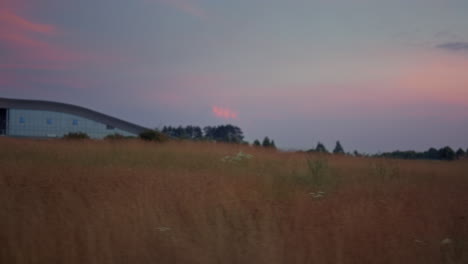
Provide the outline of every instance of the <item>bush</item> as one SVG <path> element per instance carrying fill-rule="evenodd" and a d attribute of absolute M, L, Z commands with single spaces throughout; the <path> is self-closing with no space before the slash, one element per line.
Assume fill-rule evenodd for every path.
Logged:
<path fill-rule="evenodd" d="M 164 134 L 158 131 L 153 130 L 149 130 L 144 132 L 139 135 L 140 138 L 146 141 L 150 141 L 163 142 L 168 141 L 169 138 Z"/>
<path fill-rule="evenodd" d="M 104 139 L 109 140 L 120 140 L 132 138 L 133 137 L 126 136 L 116 133 L 115 134 L 111 134 L 106 136 Z"/>
<path fill-rule="evenodd" d="M 86 133 L 82 132 L 71 132 L 69 133 L 64 135 L 63 138 L 66 139 L 88 139 L 90 138 Z"/>

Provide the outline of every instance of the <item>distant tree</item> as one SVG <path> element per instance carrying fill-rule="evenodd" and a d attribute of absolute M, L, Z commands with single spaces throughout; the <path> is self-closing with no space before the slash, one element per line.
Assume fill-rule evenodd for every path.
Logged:
<path fill-rule="evenodd" d="M 175 137 L 182 139 L 188 138 L 187 137 L 185 133 L 185 129 L 183 128 L 182 127 L 182 126 L 177 127 L 174 131 L 175 133 Z"/>
<path fill-rule="evenodd" d="M 193 134 L 192 133 L 192 138 L 196 140 L 200 140 L 203 139 L 203 133 L 201 128 L 197 126 L 198 127 L 194 127 Z"/>
<path fill-rule="evenodd" d="M 464 153 L 466 152 L 462 150 L 464 149 L 459 148 L 456 152 L 456 158 L 459 159 L 464 157 L 466 153 Z"/>
<path fill-rule="evenodd" d="M 197 126 L 188 126 L 184 127 L 180 126 L 178 127 L 164 126 L 161 132 L 169 137 L 179 139 L 199 140 L 203 139 L 203 133 L 201 128 Z"/>
<path fill-rule="evenodd" d="M 204 139 L 211 140 L 214 138 L 214 128 L 215 127 L 207 126 L 203 128 L 204 135 Z"/>
<path fill-rule="evenodd" d="M 336 145 L 333 151 L 334 154 L 344 154 L 344 150 L 339 140 L 338 142 L 337 140 Z"/>
<path fill-rule="evenodd" d="M 438 150 L 440 159 L 445 160 L 454 160 L 456 156 L 455 152 L 448 146 L 445 147 Z"/>
<path fill-rule="evenodd" d="M 363 156 L 356 150 L 354 150 L 353 155 L 357 157 Z"/>
<path fill-rule="evenodd" d="M 436 160 L 440 159 L 439 152 L 438 150 L 434 148 L 431 148 L 429 149 L 423 153 L 423 157 L 426 159 Z"/>
<path fill-rule="evenodd" d="M 316 152 L 325 153 L 329 153 L 325 146 L 320 142 L 319 141 L 315 149 Z"/>
<path fill-rule="evenodd" d="M 221 125 L 216 127 L 212 127 L 208 126 L 203 129 L 205 134 L 204 138 L 208 140 L 218 141 L 219 142 L 238 143 L 242 143 L 244 138 L 242 130 L 239 127 L 228 124 L 229 125 Z"/>
<path fill-rule="evenodd" d="M 274 140 L 271 140 L 270 143 L 270 147 L 276 149 L 276 145 Z"/>
<path fill-rule="evenodd" d="M 257 139 L 253 142 L 253 146 L 257 146 L 257 147 L 261 146 L 261 144 L 259 140 Z"/>
<path fill-rule="evenodd" d="M 220 142 L 237 143 L 241 143 L 245 144 L 242 130 L 239 127 L 227 124 L 229 125 L 211 126 L 203 127 L 203 131 L 199 126 L 174 127 L 168 126 L 163 127 L 162 132 L 166 135 L 171 138 L 191 140 L 208 140 Z"/>
<path fill-rule="evenodd" d="M 262 146 L 265 147 L 270 147 L 271 143 L 269 138 L 267 137 L 265 137 L 262 143 Z"/>
<path fill-rule="evenodd" d="M 171 138 L 177 138 L 176 132 L 176 128 L 175 128 L 171 126 L 164 126 L 162 130 L 160 131 L 163 133 L 167 136 Z"/>

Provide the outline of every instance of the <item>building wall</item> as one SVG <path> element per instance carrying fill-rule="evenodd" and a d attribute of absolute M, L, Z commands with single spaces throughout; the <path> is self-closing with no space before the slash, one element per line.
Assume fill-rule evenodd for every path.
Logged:
<path fill-rule="evenodd" d="M 62 137 L 66 134 L 72 132 L 83 132 L 87 134 L 92 138 L 101 139 L 108 135 L 116 134 L 117 133 L 124 136 L 138 136 L 136 135 L 120 129 L 111 127 L 101 123 L 88 119 L 77 116 L 59 112 L 32 110 L 9 109 L 8 128 L 7 134 L 11 136 L 40 137 Z"/>

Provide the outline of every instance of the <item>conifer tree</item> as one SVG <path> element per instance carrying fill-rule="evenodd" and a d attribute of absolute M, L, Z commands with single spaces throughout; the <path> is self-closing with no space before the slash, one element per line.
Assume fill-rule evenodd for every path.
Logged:
<path fill-rule="evenodd" d="M 466 153 L 464 153 L 466 152 L 462 150 L 464 149 L 459 148 L 456 152 L 456 158 L 459 159 L 465 156 Z"/>
<path fill-rule="evenodd" d="M 336 145 L 333 151 L 334 154 L 344 154 L 344 150 L 339 140 L 338 142 L 337 140 Z"/>
<path fill-rule="evenodd" d="M 262 146 L 265 147 L 270 147 L 271 143 L 269 138 L 267 137 L 265 137 L 262 143 Z"/>
<path fill-rule="evenodd" d="M 315 149 L 316 152 L 324 153 L 328 153 L 328 151 L 324 145 L 320 142 L 319 141 Z"/>
<path fill-rule="evenodd" d="M 273 140 L 271 140 L 270 145 L 270 147 L 276 149 L 275 141 Z"/>

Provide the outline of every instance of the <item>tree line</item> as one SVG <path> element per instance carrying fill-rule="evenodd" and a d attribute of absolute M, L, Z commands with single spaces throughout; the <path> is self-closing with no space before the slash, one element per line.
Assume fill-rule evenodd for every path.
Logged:
<path fill-rule="evenodd" d="M 249 144 L 244 138 L 243 131 L 239 127 L 229 124 L 225 125 L 213 126 L 207 126 L 202 129 L 201 127 L 197 126 L 180 126 L 176 127 L 168 126 L 164 126 L 161 131 L 164 135 L 168 137 L 173 139 L 196 140 L 212 141 L 230 143 Z M 261 144 L 259 140 L 255 140 L 253 143 L 253 146 L 259 146 L 271 148 L 276 148 L 275 142 L 267 137 L 265 137 Z"/>
<path fill-rule="evenodd" d="M 337 141 L 335 146 L 332 152 L 329 152 L 325 146 L 320 141 L 315 148 L 307 150 L 307 152 L 312 153 L 339 154 L 343 154 L 357 156 L 375 157 L 392 158 L 398 159 L 425 160 L 453 160 L 465 158 L 468 158 L 468 149 L 465 151 L 460 148 L 455 152 L 451 147 L 447 146 L 443 147 L 439 149 L 433 148 L 428 149 L 427 151 L 419 152 L 411 150 L 409 151 L 399 151 L 387 152 L 371 155 L 359 153 L 356 149 L 353 153 L 345 153 L 340 141 Z"/>
<path fill-rule="evenodd" d="M 245 143 L 244 138 L 243 131 L 239 127 L 228 124 L 228 125 L 211 126 L 207 126 L 203 128 L 196 126 L 175 127 L 169 126 L 164 126 L 161 132 L 170 138 L 174 139 L 197 140 L 202 140 L 222 142 L 231 143 Z"/>
<path fill-rule="evenodd" d="M 374 156 L 380 157 L 391 158 L 410 159 L 414 159 L 414 160 L 418 159 L 437 160 L 453 160 L 460 159 L 468 157 L 468 149 L 465 151 L 460 148 L 455 152 L 451 147 L 447 146 L 439 149 L 431 148 L 426 151 L 422 152 L 410 151 L 397 151 L 382 153 Z"/>

